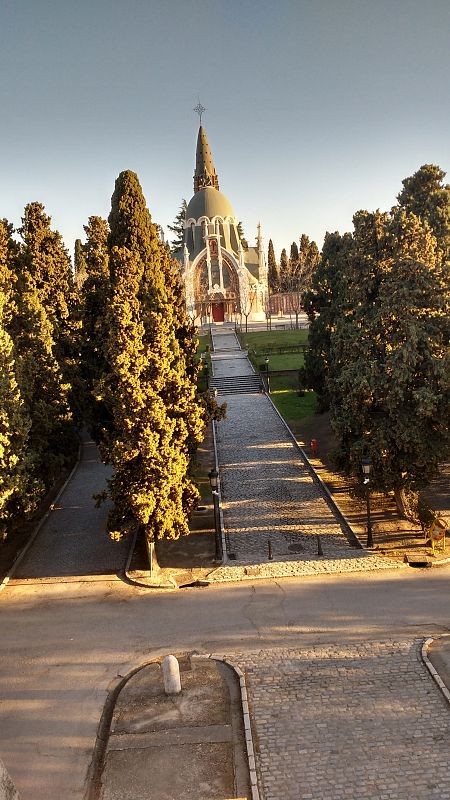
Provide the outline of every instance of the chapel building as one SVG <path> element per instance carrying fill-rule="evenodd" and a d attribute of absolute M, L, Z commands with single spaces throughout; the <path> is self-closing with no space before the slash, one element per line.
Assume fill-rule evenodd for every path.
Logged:
<path fill-rule="evenodd" d="M 187 207 L 184 229 L 183 249 L 175 255 L 182 263 L 182 277 L 185 288 L 187 313 L 194 323 L 239 321 L 247 317 L 248 321 L 265 319 L 268 300 L 267 268 L 264 254 L 260 224 L 255 247 L 250 247 L 239 235 L 237 218 L 231 204 L 219 188 L 219 182 L 204 128 L 200 125 L 197 141 L 196 162 L 194 177 L 194 194 Z"/>

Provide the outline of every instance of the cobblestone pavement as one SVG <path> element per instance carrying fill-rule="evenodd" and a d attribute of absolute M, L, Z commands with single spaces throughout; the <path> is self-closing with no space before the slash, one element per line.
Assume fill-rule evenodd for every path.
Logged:
<path fill-rule="evenodd" d="M 403 640 L 344 645 L 312 645 L 300 650 L 264 650 L 226 656 L 245 672 L 253 732 L 259 788 L 263 800 L 447 800 L 450 796 L 450 765 L 448 745 L 450 730 L 450 709 L 420 659 L 420 641 Z"/>
<path fill-rule="evenodd" d="M 339 519 L 319 483 L 315 481 L 266 395 L 257 393 L 227 395 L 227 418 L 218 424 L 218 445 L 224 517 L 228 552 L 236 557 L 209 576 L 210 580 L 217 581 L 259 576 L 269 577 L 392 568 L 398 568 L 398 562 L 390 561 L 355 547 L 350 547 Z M 227 359 L 216 363 L 224 376 L 231 362 Z M 323 556 L 318 556 L 318 534 Z M 273 558 L 269 560 L 269 541 Z M 221 340 L 225 339 L 228 334 L 221 333 Z"/>
<path fill-rule="evenodd" d="M 235 333 L 233 328 L 224 328 L 219 332 L 212 330 L 211 333 L 213 344 L 214 352 L 221 351 L 239 351 L 241 350 L 239 341 Z"/>
<path fill-rule="evenodd" d="M 83 441 L 81 460 L 76 471 L 42 527 L 37 537 L 14 573 L 14 580 L 76 576 L 95 574 L 111 574 L 123 569 L 129 549 L 129 542 L 116 543 L 112 541 L 106 533 L 106 520 L 108 509 L 106 503 L 96 509 L 92 495 L 103 490 L 108 473 L 107 468 L 101 464 L 95 442 Z"/>

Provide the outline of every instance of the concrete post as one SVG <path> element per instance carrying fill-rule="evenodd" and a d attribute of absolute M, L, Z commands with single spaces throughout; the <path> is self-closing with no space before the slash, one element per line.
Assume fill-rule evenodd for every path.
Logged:
<path fill-rule="evenodd" d="M 0 759 L 0 800 L 20 800 L 19 796 L 9 775 L 2 761 Z"/>
<path fill-rule="evenodd" d="M 163 659 L 162 665 L 164 684 L 164 690 L 167 695 L 178 694 L 181 692 L 181 685 L 179 668 L 179 664 L 175 656 L 169 655 Z"/>

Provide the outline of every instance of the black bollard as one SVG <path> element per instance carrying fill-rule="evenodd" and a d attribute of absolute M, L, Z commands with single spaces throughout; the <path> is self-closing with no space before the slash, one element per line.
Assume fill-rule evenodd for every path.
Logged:
<path fill-rule="evenodd" d="M 268 540 L 268 560 L 273 560 L 272 551 L 272 547 L 271 542 L 272 541 Z"/>
<path fill-rule="evenodd" d="M 320 534 L 317 534 L 317 549 L 318 547 L 317 554 L 319 556 L 324 556 L 322 547 Z"/>

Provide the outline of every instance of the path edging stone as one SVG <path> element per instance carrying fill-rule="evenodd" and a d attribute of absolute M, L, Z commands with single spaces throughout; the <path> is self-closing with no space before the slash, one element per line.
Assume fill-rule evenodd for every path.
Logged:
<path fill-rule="evenodd" d="M 450 692 L 446 685 L 440 676 L 438 672 L 432 663 L 428 655 L 428 652 L 432 644 L 439 638 L 445 638 L 442 636 L 440 637 L 431 637 L 425 640 L 421 649 L 421 656 L 423 661 L 430 673 L 432 677 L 447 701 L 450 705 Z"/>
<path fill-rule="evenodd" d="M 245 740 L 252 796 L 250 800 L 261 800 L 258 785 L 255 757 L 251 724 L 248 701 L 248 696 L 244 672 L 233 662 L 224 656 L 215 653 L 209 654 L 203 654 L 197 653 L 191 655 L 191 659 L 198 660 L 212 659 L 210 660 L 220 661 L 230 667 L 235 673 L 239 679 L 241 703 L 244 724 Z"/>
<path fill-rule="evenodd" d="M 303 447 L 299 444 L 297 439 L 290 427 L 273 402 L 269 394 L 266 393 L 267 398 L 286 429 L 296 448 L 297 448 L 314 478 L 320 485 L 334 509 L 339 519 L 354 538 L 359 548 L 370 553 L 371 551 L 366 548 L 361 541 L 358 535 L 349 522 L 328 488 L 311 463 Z"/>

